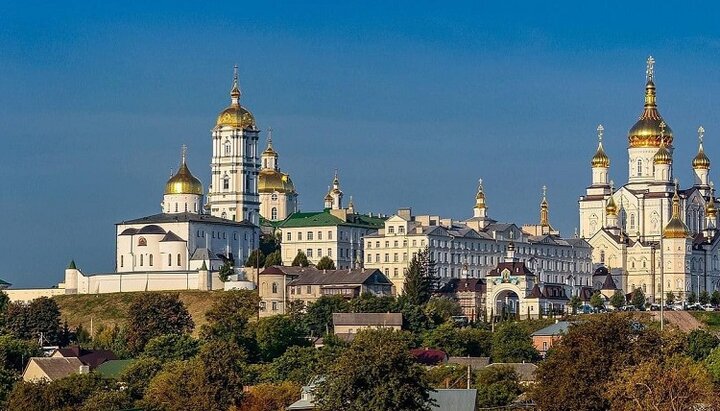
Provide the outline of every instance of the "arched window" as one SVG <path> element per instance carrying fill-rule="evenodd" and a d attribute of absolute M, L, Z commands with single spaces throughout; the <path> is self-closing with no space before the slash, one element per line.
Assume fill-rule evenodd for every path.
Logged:
<path fill-rule="evenodd" d="M 172 266 L 172 255 L 170 254 L 168 254 L 168 266 Z"/>
<path fill-rule="evenodd" d="M 602 250 L 600 252 L 600 259 L 601 263 L 604 263 L 605 261 L 605 252 L 606 251 Z"/>
<path fill-rule="evenodd" d="M 153 256 L 151 253 L 149 256 L 149 266 L 153 266 Z"/>
<path fill-rule="evenodd" d="M 228 175 L 224 175 L 223 180 L 223 189 L 225 190 L 229 190 L 229 183 L 230 179 Z"/>
<path fill-rule="evenodd" d="M 184 206 L 184 211 L 187 212 L 188 210 L 188 206 L 186 202 Z"/>
<path fill-rule="evenodd" d="M 140 266 L 143 266 L 144 261 L 143 256 L 143 254 L 140 254 Z"/>
<path fill-rule="evenodd" d="M 273 201 L 277 201 L 278 197 L 276 193 L 273 193 L 271 196 L 271 200 Z"/>
<path fill-rule="evenodd" d="M 221 217 L 224 219 L 228 218 L 227 217 L 226 211 L 225 213 L 224 210 L 221 214 Z"/>
<path fill-rule="evenodd" d="M 633 228 L 635 227 L 635 215 L 636 214 L 632 213 L 630 215 L 630 227 Z"/>
<path fill-rule="evenodd" d="M 639 159 L 637 161 L 637 174 L 638 176 L 642 176 L 642 161 L 643 160 Z"/>
<path fill-rule="evenodd" d="M 120 267 L 123 267 L 124 265 L 124 257 L 122 254 L 120 257 Z"/>
<path fill-rule="evenodd" d="M 275 207 L 274 206 L 271 210 L 271 220 L 276 220 L 277 218 L 277 208 Z"/>
<path fill-rule="evenodd" d="M 178 212 L 178 203 L 175 203 L 175 212 Z"/>
<path fill-rule="evenodd" d="M 181 254 L 178 253 L 177 256 L 177 265 L 180 266 L 181 264 Z"/>
<path fill-rule="evenodd" d="M 276 294 L 277 292 L 278 294 L 278 284 L 274 282 L 272 284 L 272 293 Z"/>
<path fill-rule="evenodd" d="M 147 242 L 146 238 L 142 237 L 139 237 L 138 240 L 138 246 L 147 246 Z"/>
<path fill-rule="evenodd" d="M 232 147 L 230 141 L 226 141 L 224 147 L 225 151 L 225 155 L 227 156 L 231 155 L 232 151 Z"/>

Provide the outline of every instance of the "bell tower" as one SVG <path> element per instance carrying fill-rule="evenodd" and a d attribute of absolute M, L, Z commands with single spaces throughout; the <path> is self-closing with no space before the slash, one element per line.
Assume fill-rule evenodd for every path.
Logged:
<path fill-rule="evenodd" d="M 209 187 L 207 209 L 211 215 L 239 222 L 244 220 L 259 226 L 259 214 L 258 176 L 260 169 L 260 157 L 258 149 L 259 132 L 253 114 L 240 104 L 241 92 L 238 83 L 238 73 L 236 64 L 230 96 L 230 105 L 218 115 L 216 124 L 211 133 L 212 139 L 211 183 Z"/>

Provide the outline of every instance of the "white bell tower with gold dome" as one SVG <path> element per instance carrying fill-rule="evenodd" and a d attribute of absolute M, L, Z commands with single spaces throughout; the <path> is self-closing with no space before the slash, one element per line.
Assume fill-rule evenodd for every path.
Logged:
<path fill-rule="evenodd" d="M 259 226 L 260 206 L 258 191 L 258 175 L 260 171 L 260 158 L 258 148 L 259 131 L 252 113 L 240 104 L 241 93 L 238 83 L 237 65 L 235 66 L 233 82 L 230 94 L 231 104 L 218 115 L 216 125 L 212 131 L 212 143 L 211 180 L 206 207 L 211 215 L 239 222 L 246 221 Z"/>
<path fill-rule="evenodd" d="M 167 181 L 164 193 L 163 201 L 161 204 L 163 213 L 169 214 L 189 212 L 197 214 L 201 213 L 202 209 L 203 189 L 202 184 L 199 179 L 192 175 L 186 163 L 187 147 L 183 144 L 182 149 L 181 163 L 178 171 Z"/>
<path fill-rule="evenodd" d="M 260 200 L 260 213 L 263 218 L 272 221 L 281 221 L 297 211 L 297 199 L 298 195 L 289 174 L 281 172 L 278 163 L 278 154 L 274 149 L 272 145 L 272 128 L 268 128 L 268 140 L 267 147 L 261 156 L 262 164 L 262 168 L 259 174 L 258 189 Z"/>

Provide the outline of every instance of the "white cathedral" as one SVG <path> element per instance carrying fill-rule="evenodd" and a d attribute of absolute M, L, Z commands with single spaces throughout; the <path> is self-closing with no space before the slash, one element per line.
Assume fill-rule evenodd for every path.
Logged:
<path fill-rule="evenodd" d="M 649 57 L 647 63 L 644 109 L 639 119 L 628 133 L 628 154 L 629 174 L 627 183 L 616 189 L 608 176 L 610 160 L 603 148 L 603 126 L 598 126 L 598 148 L 591 161 L 593 181 L 579 201 L 580 237 L 587 240 L 593 248 L 593 262 L 610 270 L 619 286 L 628 293 L 639 287 L 650 301 L 659 302 L 669 291 L 680 299 L 686 299 L 690 292 L 712 291 L 720 288 L 720 268 L 718 264 L 720 239 L 717 228 L 718 220 L 713 185 L 709 180 L 710 161 L 703 149 L 703 127 L 698 128 L 699 146 L 697 154 L 687 166 L 692 166 L 694 177 L 692 186 L 681 190 L 673 174 L 673 132 L 660 115 L 656 102 L 656 87 L 654 81 L 654 59 Z"/>
<path fill-rule="evenodd" d="M 186 150 L 184 146 L 179 169 L 166 183 L 160 213 L 116 224 L 116 267 L 113 273 L 85 274 L 73 263 L 65 270 L 65 280 L 58 288 L 67 293 L 99 293 L 156 290 L 200 289 L 205 290 L 233 287 L 254 288 L 253 284 L 244 277 L 241 269 L 237 269 L 234 281 L 220 282 L 218 269 L 228 260 L 238 267 L 242 266 L 251 251 L 259 246 L 260 217 L 273 221 L 282 220 L 297 210 L 297 193 L 289 175 L 279 170 L 277 153 L 272 146 L 272 136 L 269 132 L 267 149 L 261 154 L 258 149 L 259 130 L 251 112 L 240 104 L 240 92 L 236 65 L 230 96 L 230 105 L 220 112 L 211 133 L 212 141 L 211 177 L 206 199 L 201 181 L 192 174 L 186 162 Z"/>

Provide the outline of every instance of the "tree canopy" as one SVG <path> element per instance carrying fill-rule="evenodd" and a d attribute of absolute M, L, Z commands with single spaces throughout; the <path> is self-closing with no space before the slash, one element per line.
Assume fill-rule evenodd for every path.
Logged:
<path fill-rule="evenodd" d="M 309 262 L 307 257 L 303 251 L 299 250 L 298 251 L 298 252 L 291 264 L 291 266 L 309 267 Z"/>
<path fill-rule="evenodd" d="M 169 334 L 182 334 L 191 332 L 194 327 L 194 322 L 177 293 L 153 293 L 139 293 L 131 303 L 128 312 L 128 319 L 127 340 L 130 350 L 135 353 L 140 353 L 144 348 L 146 343 L 154 337 Z"/>

